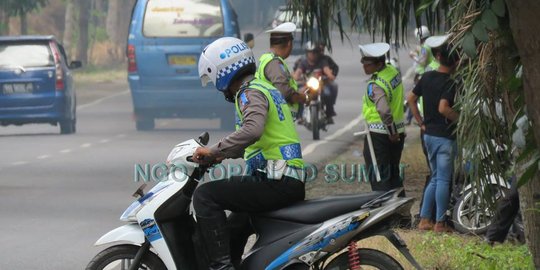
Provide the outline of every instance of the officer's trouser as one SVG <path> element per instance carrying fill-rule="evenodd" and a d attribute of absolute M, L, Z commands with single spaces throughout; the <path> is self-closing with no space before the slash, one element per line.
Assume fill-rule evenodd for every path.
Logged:
<path fill-rule="evenodd" d="M 237 213 L 257 213 L 270 211 L 279 209 L 289 205 L 295 202 L 303 200 L 305 196 L 304 183 L 296 179 L 285 176 L 280 180 L 268 180 L 265 174 L 261 173 L 257 173 L 252 176 L 234 176 L 229 179 L 210 181 L 199 186 L 195 191 L 193 197 L 193 205 L 197 216 L 211 218 L 216 217 L 225 216 L 225 209 Z M 237 263 L 247 239 L 251 233 L 245 214 L 234 214 L 228 219 L 231 230 L 231 255 L 233 262 Z"/>
<path fill-rule="evenodd" d="M 365 139 L 363 153 L 366 164 L 366 168 L 368 173 L 368 177 L 373 191 L 388 191 L 395 188 L 403 187 L 403 182 L 400 176 L 400 161 L 404 143 L 405 136 L 402 132 L 400 135 L 400 141 L 396 143 L 391 142 L 388 135 L 370 132 L 371 137 L 379 171 L 382 180 L 379 183 L 376 179 L 375 173 L 368 145 L 367 138 Z M 402 193 L 403 197 L 406 194 Z"/>

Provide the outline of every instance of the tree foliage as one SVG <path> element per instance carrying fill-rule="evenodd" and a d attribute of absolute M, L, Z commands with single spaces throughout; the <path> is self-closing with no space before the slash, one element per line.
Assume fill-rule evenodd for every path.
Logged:
<path fill-rule="evenodd" d="M 513 39 L 517 29 L 512 29 L 510 13 L 504 0 L 325 0 L 293 0 L 289 5 L 303 16 L 303 29 L 307 36 L 313 36 L 314 32 L 330 45 L 330 31 L 334 26 L 339 30 L 343 39 L 346 31 L 343 26 L 344 15 L 352 21 L 352 29 L 369 32 L 373 37 L 380 35 L 387 43 L 404 42 L 409 21 L 413 16 L 417 26 L 427 24 L 432 30 L 436 28 L 443 29 L 452 34 L 451 42 L 462 55 L 463 60 L 458 75 L 462 80 L 464 88 L 459 92 L 457 109 L 461 112 L 457 132 L 458 144 L 461 150 L 459 165 L 468 162 L 473 170 L 468 170 L 470 179 L 479 187 L 488 184 L 491 179 L 501 177 L 507 179 L 516 173 L 519 178 L 519 184 L 523 185 L 529 181 L 539 181 L 540 152 L 537 147 L 540 143 L 530 131 L 525 142 L 526 147 L 515 152 L 520 156 L 513 154 L 515 150 L 512 135 L 516 129 L 516 121 L 528 112 L 535 132 L 539 132 L 534 127 L 540 123 L 536 113 L 531 113 L 531 108 L 539 106 L 529 99 L 523 98 L 539 87 L 530 83 L 524 87 L 522 74 L 536 67 L 522 65 L 519 48 L 522 41 Z M 540 267 L 540 248 L 536 246 L 538 239 L 531 239 L 531 251 L 535 257 L 535 263 Z M 533 228 L 538 216 L 529 215 L 528 227 Z M 535 1 L 519 1 L 521 6 Z M 491 194 L 486 194 L 486 203 L 490 202 Z M 534 202 L 536 198 L 525 198 L 530 202 Z"/>
<path fill-rule="evenodd" d="M 38 9 L 45 6 L 48 2 L 48 0 L 2 0 L 2 7 L 5 12 L 10 16 L 20 16 Z"/>

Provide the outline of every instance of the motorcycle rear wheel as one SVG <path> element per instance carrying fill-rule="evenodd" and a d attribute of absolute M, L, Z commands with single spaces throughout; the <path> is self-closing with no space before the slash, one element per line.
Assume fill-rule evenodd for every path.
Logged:
<path fill-rule="evenodd" d="M 91 261 L 86 268 L 86 270 L 128 270 L 136 254 L 140 247 L 133 245 L 119 245 L 117 246 L 113 246 L 106 249 L 97 254 Z M 149 251 L 142 257 L 141 264 L 138 269 L 143 270 L 166 270 L 167 268 L 157 255 Z"/>
<path fill-rule="evenodd" d="M 467 189 L 457 201 L 452 212 L 452 218 L 455 229 L 461 233 L 466 234 L 481 235 L 486 233 L 495 213 L 482 203 L 481 195 L 477 192 L 474 192 L 473 189 Z M 498 189 L 501 188 L 497 185 L 492 184 L 487 187 L 491 188 L 495 196 L 495 201 L 499 200 L 502 195 Z"/>
<path fill-rule="evenodd" d="M 369 269 L 392 270 L 401 270 L 404 268 L 396 260 L 387 254 L 377 250 L 371 249 L 358 249 L 358 253 L 360 260 L 361 264 L 361 269 Z M 348 252 L 344 252 L 338 256 L 328 263 L 324 270 L 349 270 L 349 256 Z"/>

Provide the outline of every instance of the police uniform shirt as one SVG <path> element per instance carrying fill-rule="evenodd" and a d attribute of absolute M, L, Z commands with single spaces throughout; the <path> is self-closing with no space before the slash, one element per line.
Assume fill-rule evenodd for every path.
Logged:
<path fill-rule="evenodd" d="M 388 126 L 393 124 L 393 118 L 392 114 L 386 95 L 385 91 L 375 83 L 370 83 L 367 88 L 368 94 L 369 99 L 374 103 L 383 123 Z"/>
<path fill-rule="evenodd" d="M 264 72 L 265 77 L 272 83 L 274 87 L 278 89 L 287 102 L 288 103 L 292 103 L 292 95 L 296 92 L 289 84 L 290 78 L 291 80 L 291 75 L 289 71 L 285 65 L 278 59 L 274 57 L 266 66 Z"/>
<path fill-rule="evenodd" d="M 427 66 L 428 62 L 428 52 L 426 48 L 422 46 L 419 46 L 416 48 L 417 54 L 413 59 L 416 63 L 418 65 L 425 68 Z"/>
<path fill-rule="evenodd" d="M 210 147 L 210 151 L 215 157 L 234 158 L 242 158 L 246 148 L 260 139 L 264 131 L 269 105 L 267 98 L 261 91 L 245 91 L 238 96 L 243 96 L 242 99 L 239 103 L 243 118 L 243 125 L 236 131 L 221 140 L 221 141 Z M 248 76 L 244 79 L 244 83 L 252 80 L 254 76 Z"/>

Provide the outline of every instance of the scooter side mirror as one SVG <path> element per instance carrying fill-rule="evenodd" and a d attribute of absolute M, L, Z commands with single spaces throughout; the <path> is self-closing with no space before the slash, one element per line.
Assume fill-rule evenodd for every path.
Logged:
<path fill-rule="evenodd" d="M 209 133 L 207 132 L 203 132 L 200 136 L 199 134 L 198 140 L 199 144 L 204 145 L 202 146 L 206 146 L 208 144 L 209 140 Z"/>
<path fill-rule="evenodd" d="M 146 189 L 147 184 L 143 184 L 131 195 L 136 198 L 140 198 L 144 197 L 145 193 L 144 192 L 145 187 Z"/>

